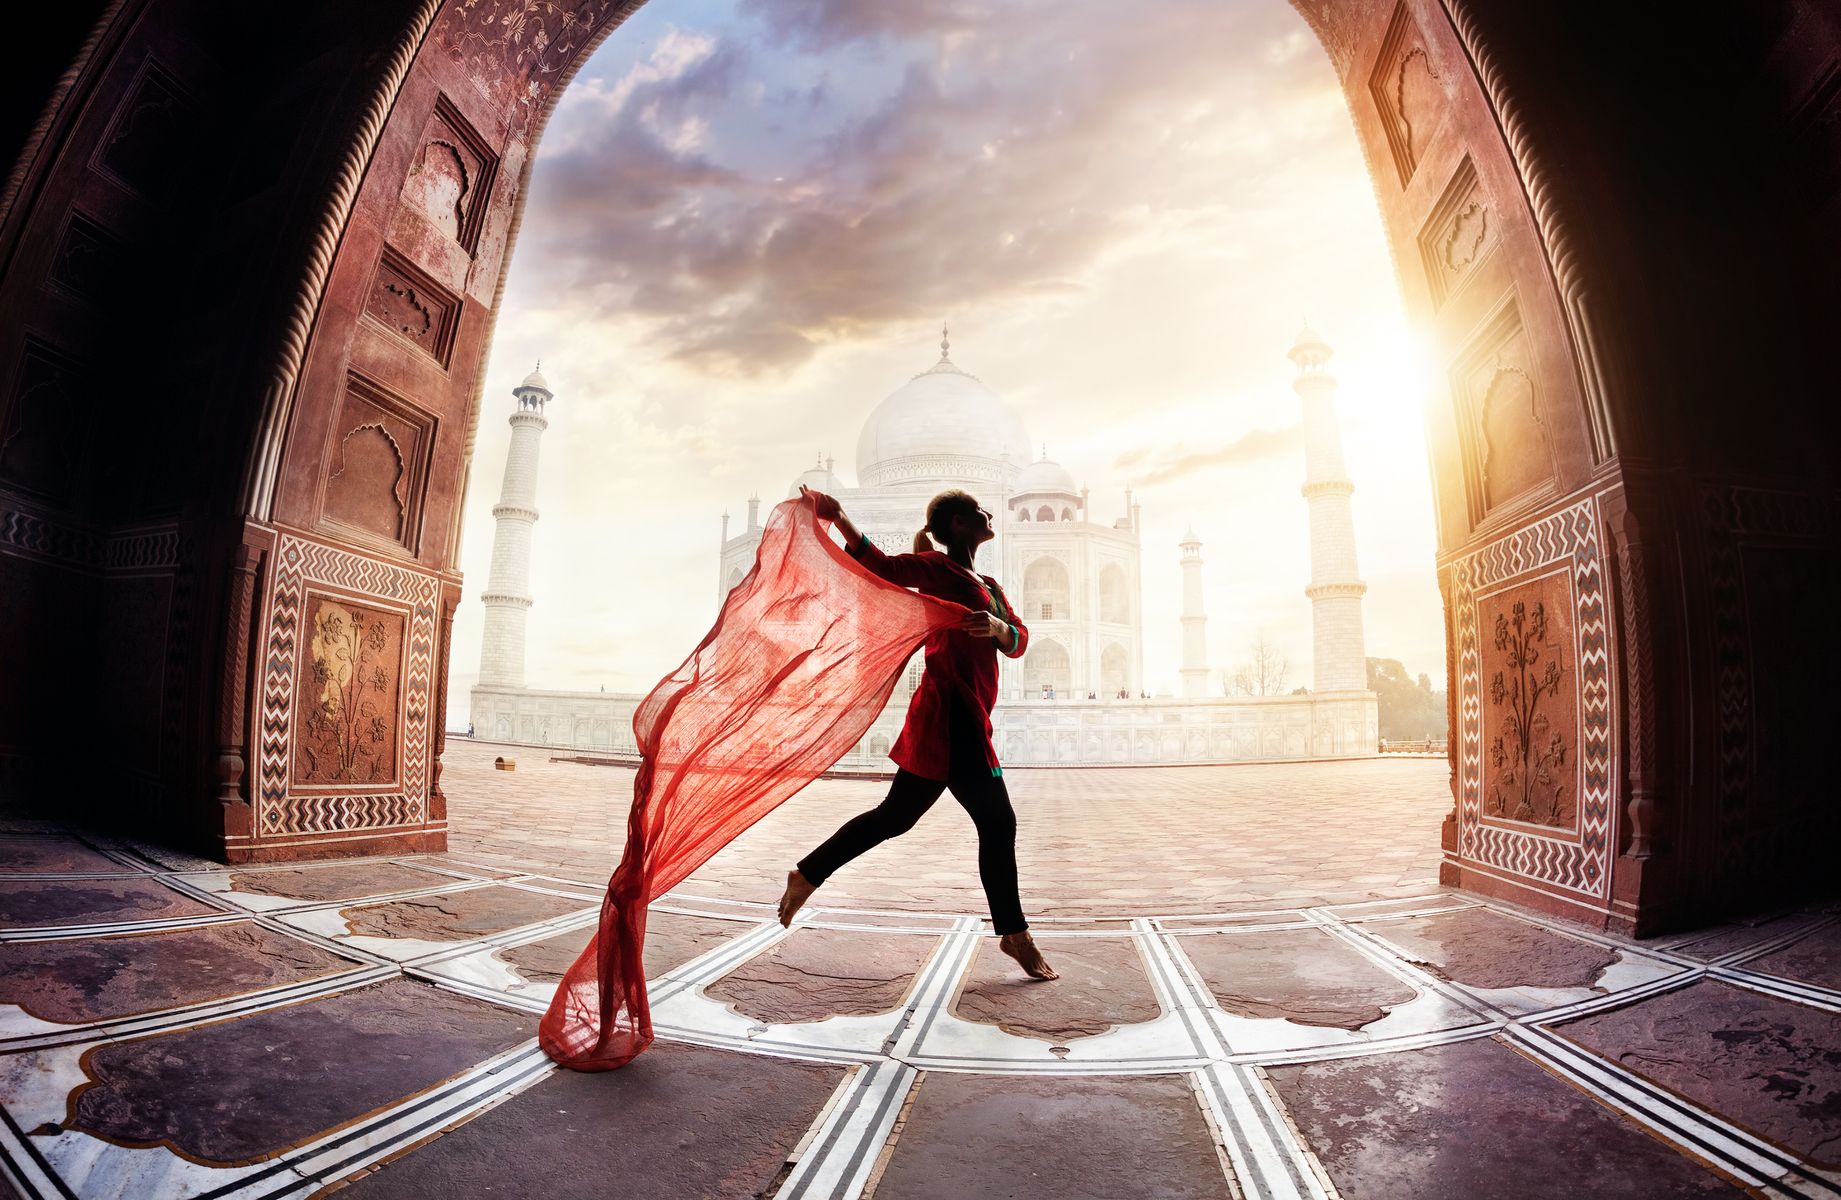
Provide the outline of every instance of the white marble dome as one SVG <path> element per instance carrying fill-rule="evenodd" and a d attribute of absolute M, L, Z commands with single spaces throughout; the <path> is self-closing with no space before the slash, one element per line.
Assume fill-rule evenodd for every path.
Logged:
<path fill-rule="evenodd" d="M 1039 494 L 1048 494 L 1072 497 L 1080 493 L 1072 474 L 1064 466 L 1043 457 L 1025 467 L 1017 476 L 1011 492 L 1016 496 Z"/>
<path fill-rule="evenodd" d="M 873 410 L 863 426 L 858 443 L 857 462 L 859 486 L 872 486 L 904 479 L 926 478 L 934 463 L 942 477 L 956 478 L 966 473 L 998 481 L 1029 461 L 1029 437 L 1021 419 L 986 384 L 957 368 L 944 353 L 939 363 L 894 391 Z"/>

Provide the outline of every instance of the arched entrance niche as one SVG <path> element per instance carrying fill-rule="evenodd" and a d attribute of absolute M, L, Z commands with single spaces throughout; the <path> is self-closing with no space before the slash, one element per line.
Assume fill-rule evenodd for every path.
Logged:
<path fill-rule="evenodd" d="M 627 0 L 400 0 L 362 5 L 248 6 L 223 22 L 175 0 L 107 5 L 29 133 L 0 197 L 0 642 L 0 788 L 23 803 L 49 794 L 105 797 L 91 813 L 239 861 L 442 848 L 446 838 L 439 770 L 458 518 L 479 404 L 479 380 L 537 137 L 577 65 L 636 5 Z M 1295 0 L 1337 69 L 1368 160 L 1409 308 L 1426 333 L 1436 386 L 1427 400 L 1452 698 L 1454 808 L 1444 830 L 1445 880 L 1597 924 L 1644 931 L 1760 900 L 1816 870 L 1835 829 L 1811 768 L 1825 699 L 1810 650 L 1836 582 L 1833 406 L 1801 407 L 1833 386 L 1815 350 L 1836 323 L 1841 214 L 1834 14 L 1808 0 L 1673 13 L 1668 23 L 1583 0 L 1512 6 L 1470 0 Z M 327 646 L 361 617 L 378 685 L 362 698 L 382 735 L 359 764 L 336 750 L 352 710 L 327 699 Z"/>
<path fill-rule="evenodd" d="M 1066 648 L 1054 639 L 1034 638 L 1025 653 L 1023 662 L 1024 696 L 1034 699 L 1051 693 L 1062 699 L 1072 698 L 1073 692 L 1071 660 Z"/>
<path fill-rule="evenodd" d="M 1020 615 L 1026 623 L 1047 620 L 1066 620 L 1071 618 L 1071 584 L 1067 568 L 1059 559 L 1046 555 L 1029 562 L 1025 568 L 1023 583 L 1023 611 Z M 1052 516 L 1043 519 L 1052 520 Z"/>

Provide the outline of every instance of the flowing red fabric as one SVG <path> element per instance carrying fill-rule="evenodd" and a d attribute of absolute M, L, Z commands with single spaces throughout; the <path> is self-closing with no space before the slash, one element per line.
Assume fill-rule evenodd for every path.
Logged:
<path fill-rule="evenodd" d="M 631 1061 L 654 1040 L 641 957 L 649 903 L 673 888 L 743 831 L 829 768 L 860 739 L 885 704 L 908 659 L 934 631 L 956 624 L 967 610 L 884 582 L 857 563 L 821 529 L 811 501 L 798 497 L 778 504 L 765 525 L 754 568 L 727 596 L 713 628 L 684 662 L 653 689 L 635 712 L 634 731 L 643 760 L 637 772 L 624 856 L 610 879 L 596 935 L 568 971 L 540 1024 L 540 1044 L 553 1061 L 578 1070 L 613 1070 Z"/>

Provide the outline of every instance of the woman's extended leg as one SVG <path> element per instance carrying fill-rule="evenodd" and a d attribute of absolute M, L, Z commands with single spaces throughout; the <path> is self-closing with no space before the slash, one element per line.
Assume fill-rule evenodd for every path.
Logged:
<path fill-rule="evenodd" d="M 839 868 L 876 845 L 907 832 L 934 803 L 947 785 L 899 769 L 884 800 L 876 807 L 849 819 L 831 837 L 798 862 L 796 870 L 788 874 L 787 888 L 778 908 L 781 925 L 789 925 L 793 916 L 814 891 Z"/>
<path fill-rule="evenodd" d="M 973 819 L 979 839 L 979 871 L 995 930 L 1000 936 L 1000 948 L 1019 963 L 1028 974 L 1038 979 L 1056 979 L 1059 974 L 1049 967 L 1030 935 L 1021 907 L 1015 851 L 1016 817 L 1003 778 L 965 771 L 950 783 L 953 794 Z"/>
<path fill-rule="evenodd" d="M 949 785 L 955 797 L 973 819 L 978 835 L 978 861 L 980 877 L 989 907 L 995 932 L 1001 935 L 1025 931 L 1028 927 L 1021 908 L 1015 852 L 1016 818 L 1003 778 L 987 775 L 982 778 L 968 773 L 951 781 Z"/>

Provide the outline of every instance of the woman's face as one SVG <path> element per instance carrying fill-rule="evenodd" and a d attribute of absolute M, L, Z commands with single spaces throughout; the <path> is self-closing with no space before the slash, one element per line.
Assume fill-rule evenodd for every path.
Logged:
<path fill-rule="evenodd" d="M 973 549 L 996 536 L 992 527 L 992 514 L 979 505 L 973 514 L 954 516 L 953 521 L 953 529 L 956 541 Z"/>

